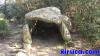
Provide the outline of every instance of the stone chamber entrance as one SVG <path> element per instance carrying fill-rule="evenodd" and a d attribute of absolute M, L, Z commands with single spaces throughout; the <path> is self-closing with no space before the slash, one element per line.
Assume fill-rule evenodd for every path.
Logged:
<path fill-rule="evenodd" d="M 51 39 L 51 40 L 56 38 L 56 40 L 58 40 L 60 43 L 63 43 L 64 41 L 59 30 L 59 27 L 55 23 L 46 23 L 47 22 L 39 21 L 37 22 L 37 25 L 33 29 L 32 33 L 31 33 L 32 39 L 36 38 L 41 40 L 50 40 Z M 49 41 L 46 41 L 49 42 Z M 50 42 L 51 42 L 51 41 Z"/>
<path fill-rule="evenodd" d="M 59 50 L 65 48 L 63 47 L 64 41 L 59 30 L 59 28 L 56 24 L 52 23 L 47 23 L 42 21 L 38 21 L 36 25 L 32 30 L 31 36 L 32 40 L 32 53 L 36 54 L 34 55 L 43 56 L 41 55 L 46 56 L 46 55 L 49 56 L 63 56 L 59 54 Z"/>

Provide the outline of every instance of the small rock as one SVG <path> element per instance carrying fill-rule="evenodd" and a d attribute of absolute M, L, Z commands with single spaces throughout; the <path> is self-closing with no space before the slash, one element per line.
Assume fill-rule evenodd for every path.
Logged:
<path fill-rule="evenodd" d="M 0 56 L 7 56 L 3 53 L 0 53 Z"/>
<path fill-rule="evenodd" d="M 15 55 L 18 56 L 29 56 L 27 54 L 22 52 L 19 52 Z"/>
<path fill-rule="evenodd" d="M 57 49 L 63 49 L 65 47 L 61 46 L 57 46 Z"/>
<path fill-rule="evenodd" d="M 75 44 L 75 48 L 82 48 L 82 44 L 81 41 L 76 41 Z"/>

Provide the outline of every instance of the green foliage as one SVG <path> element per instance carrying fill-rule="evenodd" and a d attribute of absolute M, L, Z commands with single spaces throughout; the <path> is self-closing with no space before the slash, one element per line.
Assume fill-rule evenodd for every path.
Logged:
<path fill-rule="evenodd" d="M 5 20 L 1 20 L 3 18 L 0 18 L 0 29 L 0 33 L 4 33 L 8 31 L 6 21 Z"/>
<path fill-rule="evenodd" d="M 0 34 L 4 34 L 3 35 L 9 32 L 7 25 L 7 22 L 4 18 L 4 16 L 1 12 L 0 17 Z"/>
<path fill-rule="evenodd" d="M 18 22 L 23 23 L 25 13 L 27 12 L 25 11 L 24 11 L 22 7 L 16 4 L 6 4 L 6 5 L 2 5 L 0 9 L 1 12 L 5 14 L 5 16 L 7 19 L 11 19 L 12 17 L 16 17 L 18 20 Z M 6 6 L 6 8 L 4 7 Z"/>
<path fill-rule="evenodd" d="M 9 17 L 18 16 L 20 17 L 21 16 L 23 15 L 22 12 L 23 14 L 23 11 L 21 7 L 16 4 L 7 4 L 6 7 L 6 11 L 5 9 L 5 5 L 3 5 L 0 9 L 5 15 L 7 17 L 11 16 Z M 22 15 L 21 15 L 21 14 L 22 14 Z"/>
<path fill-rule="evenodd" d="M 79 30 L 81 34 L 82 32 L 83 36 L 88 37 L 86 38 L 92 42 L 98 39 L 100 39 L 100 22 L 99 24 L 100 20 L 100 9 L 99 12 L 97 8 L 100 8 L 96 6 L 100 4 L 97 4 L 97 0 L 93 1 L 91 0 L 87 1 L 80 1 L 81 5 L 80 3 L 81 8 L 80 6 L 79 8 L 75 14 L 74 16 L 75 20 L 76 27 L 78 28 L 78 32 Z"/>

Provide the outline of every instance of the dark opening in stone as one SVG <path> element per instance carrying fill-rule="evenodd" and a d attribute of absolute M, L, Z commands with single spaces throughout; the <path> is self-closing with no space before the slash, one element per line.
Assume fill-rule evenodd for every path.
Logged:
<path fill-rule="evenodd" d="M 32 29 L 32 35 L 31 33 L 32 39 L 33 42 L 36 38 L 37 39 L 44 42 L 53 42 L 64 43 L 64 41 L 59 30 L 59 28 L 56 24 L 52 23 L 47 23 L 42 21 L 38 21 L 36 26 Z"/>

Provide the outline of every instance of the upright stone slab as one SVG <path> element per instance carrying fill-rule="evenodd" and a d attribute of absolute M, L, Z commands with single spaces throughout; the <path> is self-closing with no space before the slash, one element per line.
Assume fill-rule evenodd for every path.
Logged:
<path fill-rule="evenodd" d="M 23 41 L 24 49 L 28 50 L 29 49 L 31 48 L 32 41 L 30 31 L 29 33 L 29 29 L 28 24 L 25 24 L 23 27 L 23 32 L 22 30 L 23 36 L 22 35 L 23 39 L 22 37 Z"/>

